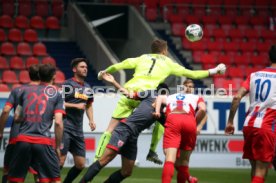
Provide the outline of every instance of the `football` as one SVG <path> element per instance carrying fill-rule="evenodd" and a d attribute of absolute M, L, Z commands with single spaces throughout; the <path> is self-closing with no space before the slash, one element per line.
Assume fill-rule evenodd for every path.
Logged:
<path fill-rule="evenodd" d="M 197 24 L 192 24 L 188 26 L 185 31 L 185 36 L 189 41 L 193 42 L 201 40 L 203 36 L 203 31 L 201 26 Z"/>

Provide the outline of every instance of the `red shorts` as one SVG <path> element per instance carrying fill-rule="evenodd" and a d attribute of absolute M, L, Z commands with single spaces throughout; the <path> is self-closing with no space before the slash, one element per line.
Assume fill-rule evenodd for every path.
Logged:
<path fill-rule="evenodd" d="M 191 115 L 187 114 L 169 114 L 167 117 L 165 125 L 165 129 L 163 141 L 163 147 L 164 149 L 171 148 L 177 148 L 183 150 L 193 150 L 195 146 L 196 142 L 196 124 L 195 117 Z"/>
<path fill-rule="evenodd" d="M 276 136 L 272 131 L 259 128 L 251 127 L 245 127 L 243 128 L 244 140 L 244 145 L 243 152 L 244 150 L 243 158 L 246 159 L 253 160 L 257 160 L 265 162 L 272 162 L 274 155 L 276 139 Z"/>

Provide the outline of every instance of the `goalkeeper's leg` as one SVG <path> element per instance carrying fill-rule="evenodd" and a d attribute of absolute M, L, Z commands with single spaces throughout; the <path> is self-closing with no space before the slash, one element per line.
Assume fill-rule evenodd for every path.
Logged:
<path fill-rule="evenodd" d="M 111 137 L 112 132 L 118 124 L 119 122 L 119 120 L 112 118 L 106 131 L 102 134 L 98 144 L 97 147 L 94 159 L 94 162 L 98 160 L 99 160 L 99 159 L 103 154 L 106 148 L 107 143 L 108 144 Z"/>
<path fill-rule="evenodd" d="M 159 159 L 157 154 L 156 153 L 156 149 L 159 142 L 164 133 L 164 129 L 163 125 L 162 125 L 158 122 L 156 122 L 153 131 L 152 135 L 151 144 L 149 152 L 147 156 L 147 160 L 150 161 L 151 161 L 157 164 L 162 164 L 163 162 Z"/>

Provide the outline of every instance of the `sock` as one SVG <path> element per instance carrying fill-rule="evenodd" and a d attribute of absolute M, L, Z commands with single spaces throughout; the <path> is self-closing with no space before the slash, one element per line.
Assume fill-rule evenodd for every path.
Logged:
<path fill-rule="evenodd" d="M 154 152 L 156 152 L 156 149 L 159 142 L 164 133 L 164 128 L 158 121 L 157 123 L 156 121 L 155 126 L 152 133 L 151 145 L 150 150 Z"/>
<path fill-rule="evenodd" d="M 125 179 L 127 177 L 125 177 L 121 174 L 121 170 L 118 170 L 111 175 L 110 176 L 104 183 L 119 183 Z"/>
<path fill-rule="evenodd" d="M 2 178 L 2 183 L 7 183 L 7 176 L 9 175 L 3 175 Z"/>
<path fill-rule="evenodd" d="M 94 162 L 98 160 L 99 160 L 99 159 L 103 154 L 105 150 L 107 145 L 109 142 L 111 137 L 111 133 L 109 132 L 104 132 L 99 141 L 98 146 L 96 150 L 95 155 Z"/>
<path fill-rule="evenodd" d="M 273 166 L 275 171 L 276 171 L 276 154 L 275 156 L 272 163 Z"/>
<path fill-rule="evenodd" d="M 264 183 L 265 179 L 261 177 L 254 176 L 252 179 L 251 183 Z"/>
<path fill-rule="evenodd" d="M 166 161 L 164 164 L 164 165 L 162 173 L 162 183 L 171 183 L 171 179 L 172 179 L 174 172 L 174 163 L 169 161 Z"/>
<path fill-rule="evenodd" d="M 92 181 L 92 180 L 100 171 L 100 170 L 104 167 L 100 165 L 99 161 L 94 162 L 91 166 L 90 165 L 87 171 L 81 180 L 80 183 L 86 183 L 90 181 Z"/>
<path fill-rule="evenodd" d="M 75 166 L 73 166 L 69 171 L 64 181 L 62 182 L 65 183 L 69 183 L 73 182 L 74 179 L 81 173 L 82 169 L 79 169 Z"/>
<path fill-rule="evenodd" d="M 178 171 L 177 178 L 177 182 L 186 182 L 186 180 L 188 180 L 190 176 L 189 169 L 189 167 L 187 166 L 179 166 Z"/>

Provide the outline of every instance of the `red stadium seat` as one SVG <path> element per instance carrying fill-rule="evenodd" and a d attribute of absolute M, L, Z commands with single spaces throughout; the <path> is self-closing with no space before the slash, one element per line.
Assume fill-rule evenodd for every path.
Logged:
<path fill-rule="evenodd" d="M 29 72 L 26 70 L 22 70 L 21 72 L 20 70 L 19 77 L 19 82 L 23 84 L 25 84 L 31 82 L 29 75 Z"/>
<path fill-rule="evenodd" d="M 269 17 L 255 16 L 250 18 L 250 23 L 253 25 L 268 25 L 269 23 Z"/>
<path fill-rule="evenodd" d="M 0 92 L 10 92 L 10 90 L 7 84 L 0 83 Z"/>
<path fill-rule="evenodd" d="M 226 39 L 227 35 L 228 35 L 225 30 L 221 29 L 217 29 L 213 30 L 213 35 L 217 38 L 221 38 Z"/>
<path fill-rule="evenodd" d="M 185 20 L 183 21 L 186 22 L 188 24 L 200 24 L 200 18 L 195 16 L 188 16 L 181 18 Z"/>
<path fill-rule="evenodd" d="M 275 40 L 276 38 L 276 31 L 266 30 L 261 30 L 261 34 L 260 34 L 262 38 L 263 36 L 263 39 L 268 39 Z"/>
<path fill-rule="evenodd" d="M 31 43 L 35 42 L 38 42 L 38 36 L 36 31 L 32 29 L 27 29 L 26 31 L 25 29 L 24 36 L 24 41 L 29 42 L 33 42 Z"/>
<path fill-rule="evenodd" d="M 177 8 L 177 12 L 179 13 L 176 13 L 180 16 L 185 16 L 190 15 L 190 8 L 185 6 L 178 6 Z M 173 9 L 168 9 L 171 11 L 173 11 Z"/>
<path fill-rule="evenodd" d="M 257 67 L 247 67 L 246 66 L 245 71 L 246 76 L 250 76 L 250 74 L 259 70 L 261 69 Z"/>
<path fill-rule="evenodd" d="M 200 63 L 201 61 L 201 57 L 204 53 L 204 51 L 195 51 L 192 53 L 193 59 L 193 61 L 196 63 Z"/>
<path fill-rule="evenodd" d="M 207 46 L 205 42 L 199 41 L 197 42 L 192 42 L 190 46 L 190 49 L 194 51 L 195 50 L 199 51 L 203 51 L 207 49 Z"/>
<path fill-rule="evenodd" d="M 217 41 L 213 42 L 209 41 L 211 42 L 208 42 L 207 47 L 209 51 L 221 51 L 223 48 L 223 42 Z"/>
<path fill-rule="evenodd" d="M 44 59 L 43 57 L 42 64 L 53 64 L 51 65 L 56 66 L 56 62 L 54 58 L 50 57 L 45 57 Z"/>
<path fill-rule="evenodd" d="M 30 1 L 22 1 L 24 2 L 19 2 L 19 10 L 18 8 L 19 15 L 25 16 L 27 17 L 31 16 L 32 12 L 32 5 Z"/>
<path fill-rule="evenodd" d="M 257 50 L 260 52 L 267 52 L 267 54 L 272 44 L 264 42 L 265 43 L 258 43 L 257 46 Z"/>
<path fill-rule="evenodd" d="M 211 7 L 207 9 L 207 13 L 208 15 L 217 16 L 221 16 L 223 11 L 222 11 L 221 7 L 214 6 L 216 7 Z"/>
<path fill-rule="evenodd" d="M 223 4 L 223 0 L 207 0 L 207 4 L 213 6 L 222 6 Z"/>
<path fill-rule="evenodd" d="M 229 77 L 234 78 L 232 77 L 236 77 L 243 78 L 245 76 L 244 73 L 243 69 L 238 67 L 229 67 L 227 72 Z"/>
<path fill-rule="evenodd" d="M 245 37 L 245 33 L 244 35 L 243 31 L 236 29 L 234 29 L 230 31 L 229 34 L 229 35 L 232 39 L 237 38 L 244 38 Z"/>
<path fill-rule="evenodd" d="M 28 56 L 32 55 L 32 53 L 31 48 L 29 44 L 24 42 L 20 42 L 22 43 L 19 43 L 17 47 L 17 51 L 18 55 L 24 56 Z"/>
<path fill-rule="evenodd" d="M 237 6 L 239 4 L 239 0 L 224 0 L 224 5 L 229 6 L 229 5 L 233 6 Z"/>
<path fill-rule="evenodd" d="M 225 16 L 234 17 L 236 17 L 238 14 L 238 9 L 235 7 L 229 7 L 225 8 Z"/>
<path fill-rule="evenodd" d="M 201 19 L 204 25 L 205 24 L 216 24 L 217 22 L 217 18 L 218 20 L 217 16 L 203 16 Z"/>
<path fill-rule="evenodd" d="M 249 23 L 250 17 L 246 16 L 239 16 L 235 17 L 234 21 L 236 24 L 237 25 L 244 24 L 249 25 Z"/>
<path fill-rule="evenodd" d="M 60 28 L 59 20 L 55 17 L 53 16 L 49 16 L 51 17 L 47 17 L 46 22 L 46 28 L 49 29 L 59 30 Z"/>
<path fill-rule="evenodd" d="M 235 44 L 237 43 L 231 42 L 225 42 L 223 45 L 225 51 L 238 51 L 239 49 L 239 45 Z"/>
<path fill-rule="evenodd" d="M 36 15 L 43 17 L 47 17 L 49 13 L 49 10 L 48 1 L 46 1 L 36 0 L 35 3 L 35 9 Z"/>
<path fill-rule="evenodd" d="M 8 28 L 13 28 L 13 21 L 12 17 L 11 17 L 7 15 L 2 15 L 0 18 L 0 27 L 10 29 Z"/>
<path fill-rule="evenodd" d="M 251 60 L 250 62 L 250 57 L 244 54 L 242 55 L 235 55 L 233 59 L 233 62 L 237 65 L 246 65 L 250 64 Z"/>
<path fill-rule="evenodd" d="M 241 43 L 240 44 L 240 50 L 244 52 L 249 51 L 253 52 L 254 51 L 256 50 L 256 44 L 255 43 L 247 42 L 243 42 Z"/>
<path fill-rule="evenodd" d="M 158 16 L 157 11 L 158 11 L 157 8 L 146 8 L 145 16 L 148 21 L 156 21 L 156 20 Z"/>
<path fill-rule="evenodd" d="M 20 15 L 21 16 L 17 16 L 15 19 L 15 25 L 16 27 L 21 29 L 25 29 L 29 28 L 29 21 L 27 17 Z"/>
<path fill-rule="evenodd" d="M 231 65 L 233 61 L 233 60 L 232 56 L 226 55 L 219 55 L 218 58 L 219 62 L 222 63 L 223 63 L 227 65 Z"/>
<path fill-rule="evenodd" d="M 250 30 L 246 30 L 245 35 L 249 40 L 254 39 L 259 39 L 260 37 L 260 32 L 258 30 L 254 29 L 248 29 Z"/>
<path fill-rule="evenodd" d="M 35 45 L 34 43 L 33 50 L 33 55 L 38 56 L 47 56 L 48 55 L 47 52 L 46 46 L 42 43 L 36 43 Z"/>
<path fill-rule="evenodd" d="M 158 0 L 144 0 L 144 1 L 146 8 L 157 8 L 158 2 Z"/>
<path fill-rule="evenodd" d="M 7 39 L 5 32 L 3 29 L 0 29 L 0 42 L 5 42 Z"/>
<path fill-rule="evenodd" d="M 32 28 L 37 29 L 44 29 L 45 28 L 45 24 L 43 19 L 41 18 L 43 17 L 37 16 L 33 16 L 30 21 L 30 24 Z"/>
<path fill-rule="evenodd" d="M 64 83 L 65 79 L 65 76 L 63 72 L 58 70 L 56 73 L 56 75 L 54 83 L 56 84 L 60 84 Z"/>
<path fill-rule="evenodd" d="M 193 15 L 200 17 L 202 17 L 202 19 L 205 15 L 206 17 L 206 12 L 205 7 L 197 7 L 193 9 Z"/>
<path fill-rule="evenodd" d="M 26 60 L 26 68 L 28 68 L 32 65 L 39 64 L 39 60 L 35 57 L 31 56 L 32 57 L 28 57 Z"/>
<path fill-rule="evenodd" d="M 261 55 L 255 55 L 251 57 L 252 64 L 257 65 L 262 65 L 263 67 L 267 66 L 268 62 L 268 60 L 267 56 Z"/>
<path fill-rule="evenodd" d="M 53 1 L 52 6 L 52 12 L 53 16 L 58 17 L 56 18 L 61 18 L 63 15 L 64 9 L 62 1 L 61 3 L 54 3 Z"/>
<path fill-rule="evenodd" d="M 201 63 L 208 64 L 216 64 L 217 60 L 217 58 L 213 57 L 215 56 L 207 53 L 206 53 L 202 55 L 201 58 Z"/>
<path fill-rule="evenodd" d="M 8 2 L 2 2 L 2 14 L 12 16 L 14 15 L 15 5 L 14 7 L 14 2 L 10 1 Z"/>
<path fill-rule="evenodd" d="M 239 5 L 242 6 L 253 6 L 255 4 L 254 0 L 241 0 L 243 1 L 239 1 Z"/>
<path fill-rule="evenodd" d="M 4 57 L 0 56 L 0 68 L 1 70 L 8 69 L 9 69 L 9 65 L 7 59 Z"/>
<path fill-rule="evenodd" d="M 214 77 L 213 81 L 214 80 L 215 89 L 216 88 L 222 88 L 223 86 L 223 85 L 225 78 Z"/>
<path fill-rule="evenodd" d="M 3 83 L 15 84 L 19 82 L 16 76 L 16 73 L 14 71 L 8 70 L 4 70 L 2 74 L 2 79 Z"/>
<path fill-rule="evenodd" d="M 25 69 L 25 66 L 23 61 L 21 57 L 15 56 L 11 58 L 10 61 L 10 67 L 11 69 L 15 69 L 20 70 L 21 69 Z"/>
<path fill-rule="evenodd" d="M 4 55 L 11 56 L 16 54 L 16 52 L 13 44 L 9 42 L 4 42 L 6 43 L 2 43 L 1 46 L 1 51 L 2 55 Z"/>
<path fill-rule="evenodd" d="M 183 24 L 181 23 L 174 23 L 171 25 L 172 33 L 173 35 L 178 36 L 183 36 L 185 31 L 185 28 Z"/>
<path fill-rule="evenodd" d="M 218 19 L 219 24 L 221 25 L 228 24 L 232 24 L 234 21 L 234 17 L 232 16 L 219 16 Z"/>
<path fill-rule="evenodd" d="M 14 42 L 21 42 L 22 40 L 22 35 L 20 30 L 15 28 L 9 30 L 8 37 L 9 41 Z"/>

